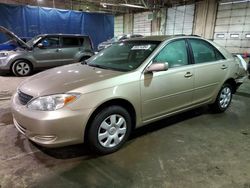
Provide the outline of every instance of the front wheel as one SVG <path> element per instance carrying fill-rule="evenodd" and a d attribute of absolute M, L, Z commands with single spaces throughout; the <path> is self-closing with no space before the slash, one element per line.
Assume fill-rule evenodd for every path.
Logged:
<path fill-rule="evenodd" d="M 220 91 L 221 92 L 219 92 L 215 102 L 211 105 L 213 111 L 214 110 L 216 112 L 224 112 L 229 106 L 231 102 L 232 98 L 232 88 L 230 84 L 225 83 L 225 85 L 224 83 Z"/>
<path fill-rule="evenodd" d="M 32 68 L 30 64 L 31 63 L 26 62 L 28 61 L 21 60 L 17 60 L 16 63 L 15 61 L 12 67 L 12 72 L 17 76 L 27 76 L 32 72 Z"/>
<path fill-rule="evenodd" d="M 97 114 L 91 124 L 87 135 L 88 143 L 93 150 L 94 148 L 94 151 L 102 154 L 106 154 L 114 152 L 121 148 L 122 146 L 128 138 L 130 134 L 131 130 L 131 119 L 130 115 L 127 111 L 127 110 L 122 107 L 118 106 L 112 106 L 105 108 L 98 113 Z"/>

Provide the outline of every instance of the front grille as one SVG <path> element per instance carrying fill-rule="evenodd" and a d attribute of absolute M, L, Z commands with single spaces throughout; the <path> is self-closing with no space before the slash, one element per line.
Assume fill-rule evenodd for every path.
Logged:
<path fill-rule="evenodd" d="M 22 105 L 26 105 L 33 97 L 34 96 L 31 96 L 20 91 L 18 91 L 18 98 L 20 102 Z"/>

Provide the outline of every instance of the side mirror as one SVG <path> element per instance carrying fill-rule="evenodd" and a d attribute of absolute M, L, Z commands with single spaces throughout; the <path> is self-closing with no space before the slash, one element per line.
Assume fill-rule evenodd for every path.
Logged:
<path fill-rule="evenodd" d="M 146 68 L 146 72 L 155 72 L 164 71 L 168 70 L 168 63 L 166 62 L 162 63 L 153 63 L 149 66 Z"/>
<path fill-rule="evenodd" d="M 37 47 L 42 49 L 43 47 L 44 49 L 44 45 L 42 43 L 38 43 L 37 46 Z"/>

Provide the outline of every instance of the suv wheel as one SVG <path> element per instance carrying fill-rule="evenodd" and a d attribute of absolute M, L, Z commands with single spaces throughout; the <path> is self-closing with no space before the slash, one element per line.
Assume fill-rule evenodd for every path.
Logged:
<path fill-rule="evenodd" d="M 90 126 L 87 137 L 88 139 L 88 143 L 93 150 L 98 153 L 105 154 L 106 154 L 114 152 L 121 148 L 121 147 L 129 137 L 131 130 L 131 118 L 128 112 L 123 108 L 119 106 L 112 106 L 105 108 L 98 113 L 94 118 Z"/>
<path fill-rule="evenodd" d="M 32 72 L 32 68 L 30 64 L 31 63 L 26 62 L 28 61 L 21 60 L 17 60 L 13 65 L 12 68 L 12 72 L 17 76 L 27 76 Z"/>
<path fill-rule="evenodd" d="M 216 112 L 224 112 L 229 106 L 231 102 L 232 96 L 232 88 L 230 84 L 226 83 L 224 83 L 219 93 L 218 94 L 216 101 L 211 105 L 213 110 Z"/>

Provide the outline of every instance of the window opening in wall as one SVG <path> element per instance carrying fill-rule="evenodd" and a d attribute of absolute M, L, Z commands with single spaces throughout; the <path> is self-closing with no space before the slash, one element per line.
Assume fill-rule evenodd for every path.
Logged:
<path fill-rule="evenodd" d="M 224 38 L 225 36 L 225 34 L 217 34 L 216 37 L 219 38 Z"/>
<path fill-rule="evenodd" d="M 239 34 L 230 34 L 230 38 L 239 38 Z"/>

